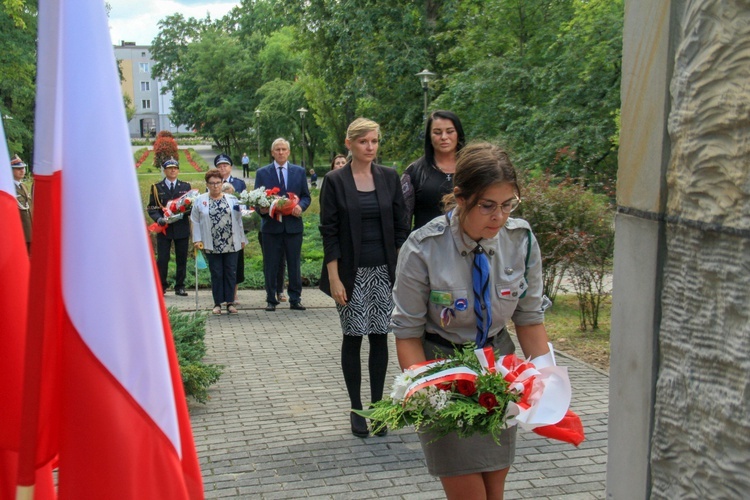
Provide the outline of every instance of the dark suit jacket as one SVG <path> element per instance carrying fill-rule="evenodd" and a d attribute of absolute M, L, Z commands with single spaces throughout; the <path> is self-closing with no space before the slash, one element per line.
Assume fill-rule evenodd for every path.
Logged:
<path fill-rule="evenodd" d="M 152 185 L 150 193 L 149 203 L 147 210 L 150 217 L 155 221 L 164 216 L 163 208 L 168 202 L 181 196 L 191 190 L 191 185 L 178 179 L 175 188 L 170 191 L 167 186 L 166 180 L 164 179 L 160 182 Z M 167 225 L 166 236 L 169 239 L 177 239 L 188 238 L 190 235 L 190 229 L 189 214 L 185 214 L 182 219 Z"/>
<path fill-rule="evenodd" d="M 299 204 L 303 211 L 309 207 L 311 200 L 305 169 L 287 162 L 288 169 L 287 174 L 286 190 L 279 194 L 293 193 L 300 198 Z M 267 214 L 261 214 L 261 233 L 287 234 L 302 233 L 304 228 L 302 219 L 294 216 L 283 217 L 281 222 L 276 221 Z M 262 186 L 269 189 L 280 186 L 277 172 L 274 163 L 269 164 L 256 171 L 255 184 L 256 189 Z"/>
<path fill-rule="evenodd" d="M 344 285 L 348 297 L 352 296 L 359 261 L 361 242 L 361 210 L 359 199 L 350 164 L 344 167 L 328 173 L 320 197 L 321 206 L 320 227 L 324 248 L 324 262 L 319 285 L 320 289 L 330 296 L 330 286 L 327 267 L 328 262 L 338 260 L 339 277 Z M 397 259 L 397 250 L 405 241 L 409 233 L 409 228 L 406 222 L 404 201 L 399 177 L 396 170 L 372 163 L 372 171 L 377 199 L 381 212 L 382 233 L 385 244 L 385 250 L 391 284 L 395 282 L 395 271 Z"/>
<path fill-rule="evenodd" d="M 244 180 L 236 178 L 230 175 L 228 182 L 232 185 L 235 190 L 235 194 L 238 198 L 241 192 L 246 190 L 246 184 Z"/>

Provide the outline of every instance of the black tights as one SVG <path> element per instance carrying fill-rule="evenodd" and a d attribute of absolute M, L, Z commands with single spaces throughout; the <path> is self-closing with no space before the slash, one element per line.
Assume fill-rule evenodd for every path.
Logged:
<path fill-rule="evenodd" d="M 341 352 L 341 362 L 344 378 L 351 404 L 352 409 L 363 409 L 361 397 L 361 366 L 360 353 L 362 341 L 362 336 L 344 335 Z M 370 345 L 368 364 L 370 379 L 371 402 L 376 402 L 382 399 L 388 361 L 388 355 L 387 334 L 372 334 L 367 335 Z"/>

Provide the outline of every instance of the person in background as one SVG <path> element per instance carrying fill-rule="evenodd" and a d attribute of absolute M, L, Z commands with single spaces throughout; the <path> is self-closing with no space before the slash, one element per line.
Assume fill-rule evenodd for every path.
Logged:
<path fill-rule="evenodd" d="M 347 157 L 342 154 L 336 154 L 331 161 L 330 168 L 329 172 L 325 174 L 321 180 L 320 190 L 321 194 L 323 190 L 323 184 L 325 180 L 329 173 L 333 171 L 343 167 L 347 162 Z"/>
<path fill-rule="evenodd" d="M 168 286 L 167 276 L 171 250 L 173 243 L 176 263 L 175 286 L 175 294 L 179 296 L 186 296 L 185 283 L 190 231 L 190 224 L 187 216 L 168 224 L 163 208 L 171 201 L 191 191 L 191 185 L 178 179 L 179 171 L 179 162 L 172 157 L 162 164 L 162 170 L 164 177 L 160 182 L 152 185 L 147 210 L 150 217 L 162 227 L 166 226 L 166 232 L 157 232 L 156 236 L 157 256 L 157 265 L 163 293 L 166 293 Z"/>
<path fill-rule="evenodd" d="M 307 209 L 311 201 L 306 172 L 304 168 L 287 162 L 290 153 L 289 142 L 282 138 L 278 138 L 272 144 L 271 151 L 274 162 L 256 171 L 255 188 L 263 186 L 267 189 L 278 187 L 282 196 L 292 192 L 299 197 L 299 204 L 294 207 L 291 215 L 283 217 L 281 221 L 277 221 L 268 215 L 269 209 L 265 207 L 255 207 L 261 217 L 261 225 L 265 284 L 266 288 L 266 311 L 274 311 L 280 300 L 278 295 L 277 281 L 282 259 L 286 258 L 289 286 L 288 286 L 290 309 L 301 311 L 306 309 L 301 302 L 302 285 L 301 272 L 301 251 L 304 226 L 301 218 L 303 211 Z"/>
<path fill-rule="evenodd" d="M 241 160 L 242 167 L 243 171 L 243 177 L 245 178 L 249 178 L 250 171 L 249 164 L 249 158 L 246 153 L 243 153 Z"/>
<path fill-rule="evenodd" d="M 424 150 L 424 155 L 406 168 L 401 180 L 407 211 L 407 219 L 414 231 L 442 213 L 442 198 L 453 189 L 453 177 L 456 167 L 456 156 L 466 142 L 461 122 L 457 115 L 449 111 L 438 110 L 430 113 L 426 123 Z"/>
<path fill-rule="evenodd" d="M 13 176 L 16 192 L 16 197 L 21 219 L 28 253 L 31 254 L 32 228 L 32 197 L 23 182 L 26 172 L 26 165 L 16 154 L 11 162 Z"/>
<path fill-rule="evenodd" d="M 458 155 L 453 190 L 445 199 L 448 212 L 411 233 L 400 253 L 393 295 L 395 304 L 391 324 L 396 340 L 397 355 L 402 369 L 454 353 L 454 348 L 473 341 L 479 347 L 492 346 L 497 356 L 513 353 L 515 348 L 505 325 L 511 319 L 524 355 L 539 367 L 554 365 L 543 320 L 547 302 L 543 296 L 541 257 L 539 247 L 526 221 L 508 217 L 521 201 L 515 170 L 506 152 L 493 144 L 479 143 L 466 146 Z M 471 498 L 502 498 L 506 476 L 514 459 L 516 427 L 512 427 L 501 433 L 499 446 L 489 434 L 459 438 L 455 432 L 439 439 L 428 430 L 419 433 L 429 472 L 439 477 L 448 499 Z"/>
<path fill-rule="evenodd" d="M 317 188 L 317 174 L 313 167 L 309 170 L 310 176 L 310 184 L 312 188 Z"/>
<path fill-rule="evenodd" d="M 223 182 L 232 186 L 233 191 L 227 194 L 239 194 L 246 190 L 247 186 L 244 180 L 236 178 L 231 175 L 233 163 L 229 155 L 223 153 L 216 156 L 214 160 L 215 166 L 221 174 Z M 238 260 L 236 270 L 235 294 L 234 300 L 236 303 L 237 285 L 245 281 L 244 266 L 244 247 L 237 255 Z"/>
<path fill-rule="evenodd" d="M 324 247 L 324 261 L 319 288 L 334 299 L 340 318 L 343 334 L 341 353 L 341 364 L 351 409 L 363 409 L 361 394 L 361 365 L 360 354 L 363 336 L 367 336 L 370 348 L 368 363 L 371 401 L 376 402 L 382 399 L 388 360 L 387 332 L 392 306 L 391 290 L 394 281 L 398 250 L 408 236 L 408 227 L 403 216 L 404 204 L 398 175 L 395 170 L 374 163 L 380 139 L 380 126 L 372 120 L 357 118 L 348 128 L 345 142 L 352 155 L 351 162 L 341 168 L 328 173 L 321 195 L 320 229 Z M 360 437 L 368 437 L 368 428 L 365 418 L 350 411 L 351 434 Z M 385 435 L 385 429 L 377 435 Z"/>
<path fill-rule="evenodd" d="M 247 243 L 243 228 L 239 201 L 235 197 L 222 192 L 223 179 L 222 174 L 216 169 L 211 169 L 204 176 L 209 191 L 200 195 L 193 204 L 190 218 L 193 224 L 192 235 L 195 248 L 205 250 L 209 267 L 214 305 L 212 313 L 220 316 L 222 311 L 221 306 L 225 303 L 228 314 L 238 314 L 234 302 L 238 255 Z"/>

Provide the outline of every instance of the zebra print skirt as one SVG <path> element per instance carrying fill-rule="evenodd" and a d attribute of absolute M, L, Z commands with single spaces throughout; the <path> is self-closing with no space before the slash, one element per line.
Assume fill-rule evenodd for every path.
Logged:
<path fill-rule="evenodd" d="M 339 314 L 343 333 L 347 335 L 360 336 L 371 334 L 388 334 L 389 321 L 394 305 L 392 297 L 392 288 L 390 283 L 387 265 L 373 267 L 361 267 L 357 269 L 352 295 L 345 306 L 337 305 L 336 307 Z"/>

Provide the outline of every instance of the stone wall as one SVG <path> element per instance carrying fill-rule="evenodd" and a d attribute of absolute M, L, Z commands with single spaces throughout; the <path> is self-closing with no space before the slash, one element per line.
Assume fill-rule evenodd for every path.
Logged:
<path fill-rule="evenodd" d="M 668 123 L 671 152 L 667 174 L 666 253 L 661 301 L 662 317 L 659 329 L 659 365 L 656 389 L 651 465 L 653 498 L 742 498 L 750 489 L 750 262 L 750 9 L 747 1 L 696 0 L 674 3 L 678 19 L 673 74 L 670 87 L 671 105 Z"/>

